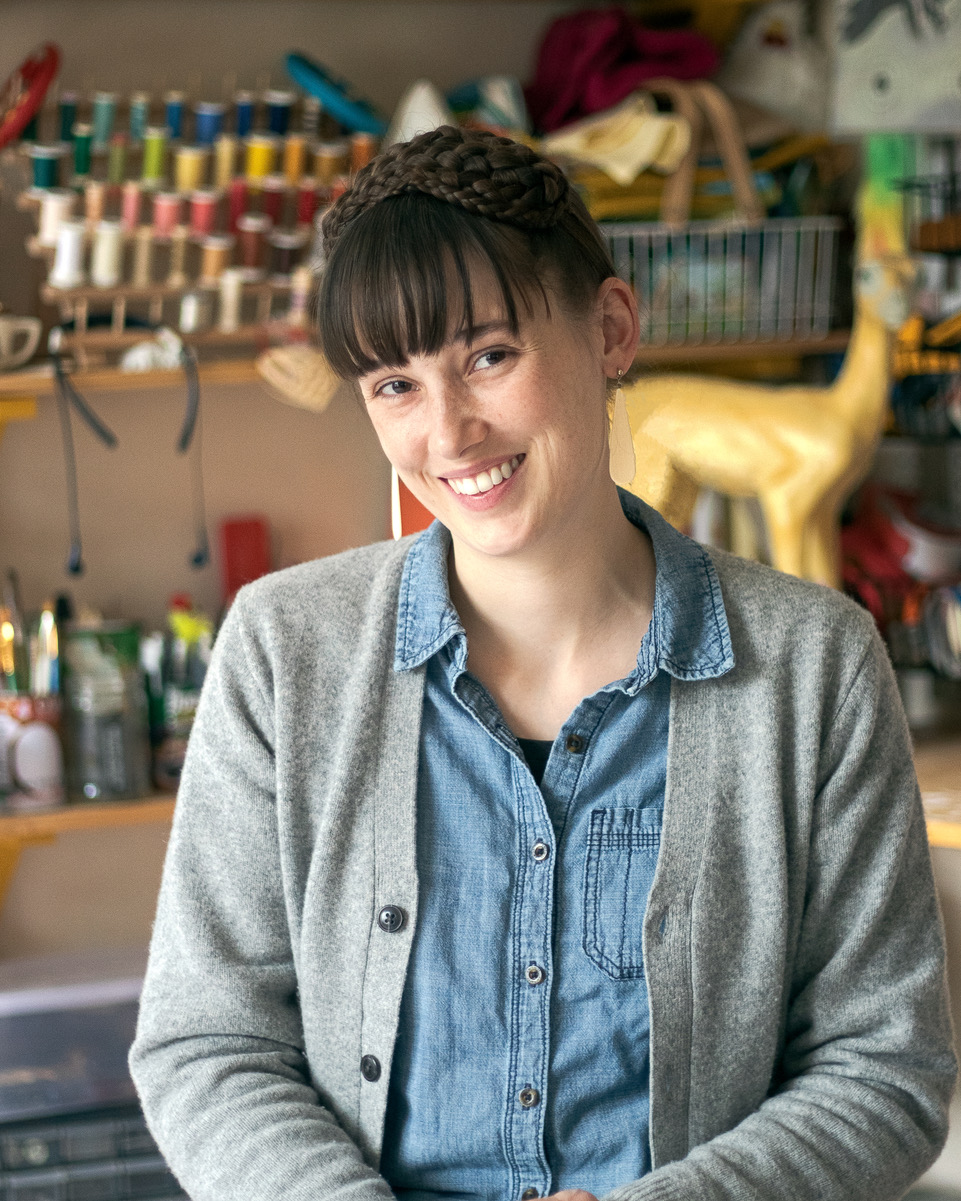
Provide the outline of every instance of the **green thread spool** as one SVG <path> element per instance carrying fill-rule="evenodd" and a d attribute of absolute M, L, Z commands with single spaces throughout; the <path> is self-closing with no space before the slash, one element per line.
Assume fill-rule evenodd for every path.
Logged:
<path fill-rule="evenodd" d="M 73 128 L 76 122 L 79 98 L 78 93 L 71 91 L 61 93 L 58 106 L 59 116 L 59 138 L 61 142 L 71 142 L 73 137 Z"/>
<path fill-rule="evenodd" d="M 122 184 L 126 178 L 127 140 L 124 134 L 118 133 L 112 136 L 109 146 L 107 173 L 108 182 L 112 184 Z"/>
<path fill-rule="evenodd" d="M 91 154 L 93 131 L 91 124 L 76 123 L 73 127 L 74 159 L 74 171 L 76 175 L 82 177 L 90 174 L 91 164 Z"/>
<path fill-rule="evenodd" d="M 149 120 L 150 96 L 142 91 L 131 95 L 129 106 L 129 132 L 131 142 L 136 143 L 143 141 Z"/>
<path fill-rule="evenodd" d="M 99 92 L 94 95 L 92 106 L 93 142 L 98 149 L 107 147 L 111 136 L 116 109 L 116 93 Z"/>
<path fill-rule="evenodd" d="M 167 135 L 168 131 L 165 127 L 154 126 L 145 128 L 144 135 L 142 179 L 145 184 L 161 184 L 165 178 Z"/>
<path fill-rule="evenodd" d="M 59 166 L 62 150 L 58 144 L 54 146 L 36 144 L 29 148 L 29 155 L 32 161 L 33 188 L 38 189 L 56 188 L 59 183 Z"/>

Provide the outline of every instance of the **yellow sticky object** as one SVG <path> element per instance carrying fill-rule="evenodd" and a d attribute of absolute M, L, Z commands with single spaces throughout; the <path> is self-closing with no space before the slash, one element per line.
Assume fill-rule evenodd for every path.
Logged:
<path fill-rule="evenodd" d="M 201 614 L 174 608 L 168 615 L 168 620 L 170 628 L 175 637 L 181 640 L 188 646 L 198 643 L 205 634 L 212 635 L 213 629 L 210 619 Z"/>
<path fill-rule="evenodd" d="M 691 145 L 691 127 L 683 117 L 658 113 L 651 95 L 642 92 L 634 94 L 613 109 L 588 118 L 543 139 L 541 146 L 546 155 L 564 155 L 598 168 L 620 185 L 626 187 L 633 183 L 642 171 L 649 169 L 668 174 L 677 169 Z"/>

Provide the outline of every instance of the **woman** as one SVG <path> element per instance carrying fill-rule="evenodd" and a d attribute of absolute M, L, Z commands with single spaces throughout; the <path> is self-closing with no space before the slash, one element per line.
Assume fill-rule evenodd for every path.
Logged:
<path fill-rule="evenodd" d="M 501 1201 L 561 1193 L 628 1198 L 898 1198 L 941 1148 L 954 1069 L 943 989 L 943 951 L 908 737 L 886 655 L 869 618 L 841 595 L 695 545 L 610 480 L 607 407 L 639 341 L 636 308 L 583 205 L 554 166 L 509 140 L 444 127 L 375 159 L 327 217 L 319 313 L 322 344 L 336 371 L 356 383 L 388 459 L 437 520 L 419 539 L 369 547 L 279 573 L 243 591 L 222 629 L 185 765 L 131 1065 L 153 1133 L 194 1201 L 466 1196 Z"/>

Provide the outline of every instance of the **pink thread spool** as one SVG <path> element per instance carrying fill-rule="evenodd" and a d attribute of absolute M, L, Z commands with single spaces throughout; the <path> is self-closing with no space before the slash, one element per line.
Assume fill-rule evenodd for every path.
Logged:
<path fill-rule="evenodd" d="M 214 232 L 217 222 L 217 212 L 219 197 L 219 193 L 212 190 L 199 190 L 193 192 L 190 197 L 190 235 L 197 239 L 201 239 Z"/>
<path fill-rule="evenodd" d="M 124 183 L 121 196 L 121 223 L 125 232 L 132 233 L 138 226 L 140 222 L 142 189 L 138 181 L 132 180 Z"/>
<path fill-rule="evenodd" d="M 239 218 L 247 211 L 248 197 L 247 181 L 243 178 L 236 178 L 231 183 L 228 189 L 227 199 L 228 209 L 228 230 L 236 235 Z"/>
<path fill-rule="evenodd" d="M 298 185 L 296 207 L 296 225 L 311 226 L 318 206 L 318 179 L 311 177 L 306 177 L 301 180 Z"/>
<path fill-rule="evenodd" d="M 154 194 L 153 207 L 153 219 L 154 236 L 158 239 L 169 239 L 180 221 L 180 196 L 176 193 L 167 193 L 162 192 Z"/>
<path fill-rule="evenodd" d="M 237 223 L 240 252 L 240 263 L 246 279 L 252 280 L 261 278 L 264 274 L 266 255 L 266 236 L 272 225 L 270 218 L 264 214 L 245 214 L 239 218 Z"/>
<path fill-rule="evenodd" d="M 281 223 L 287 190 L 287 181 L 283 175 L 272 175 L 263 180 L 262 187 L 261 211 L 268 216 L 273 224 L 277 225 Z"/>

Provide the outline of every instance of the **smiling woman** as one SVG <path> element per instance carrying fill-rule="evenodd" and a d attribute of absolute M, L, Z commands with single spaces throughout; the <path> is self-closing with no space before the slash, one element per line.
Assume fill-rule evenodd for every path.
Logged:
<path fill-rule="evenodd" d="M 446 127 L 393 147 L 366 167 L 327 217 L 318 327 L 329 362 L 358 388 L 387 457 L 436 520 L 422 535 L 282 571 L 242 590 L 219 635 L 184 768 L 131 1065 L 150 1125 L 173 1169 L 195 1201 L 526 1201 L 551 1194 L 572 1201 L 894 1200 L 932 1160 L 943 1142 L 955 1068 L 945 1007 L 942 942 L 909 743 L 890 666 L 870 618 L 838 594 L 698 546 L 613 482 L 623 447 L 608 451 L 608 409 L 638 344 L 637 308 L 582 205 L 556 166 L 509 139 Z"/>

